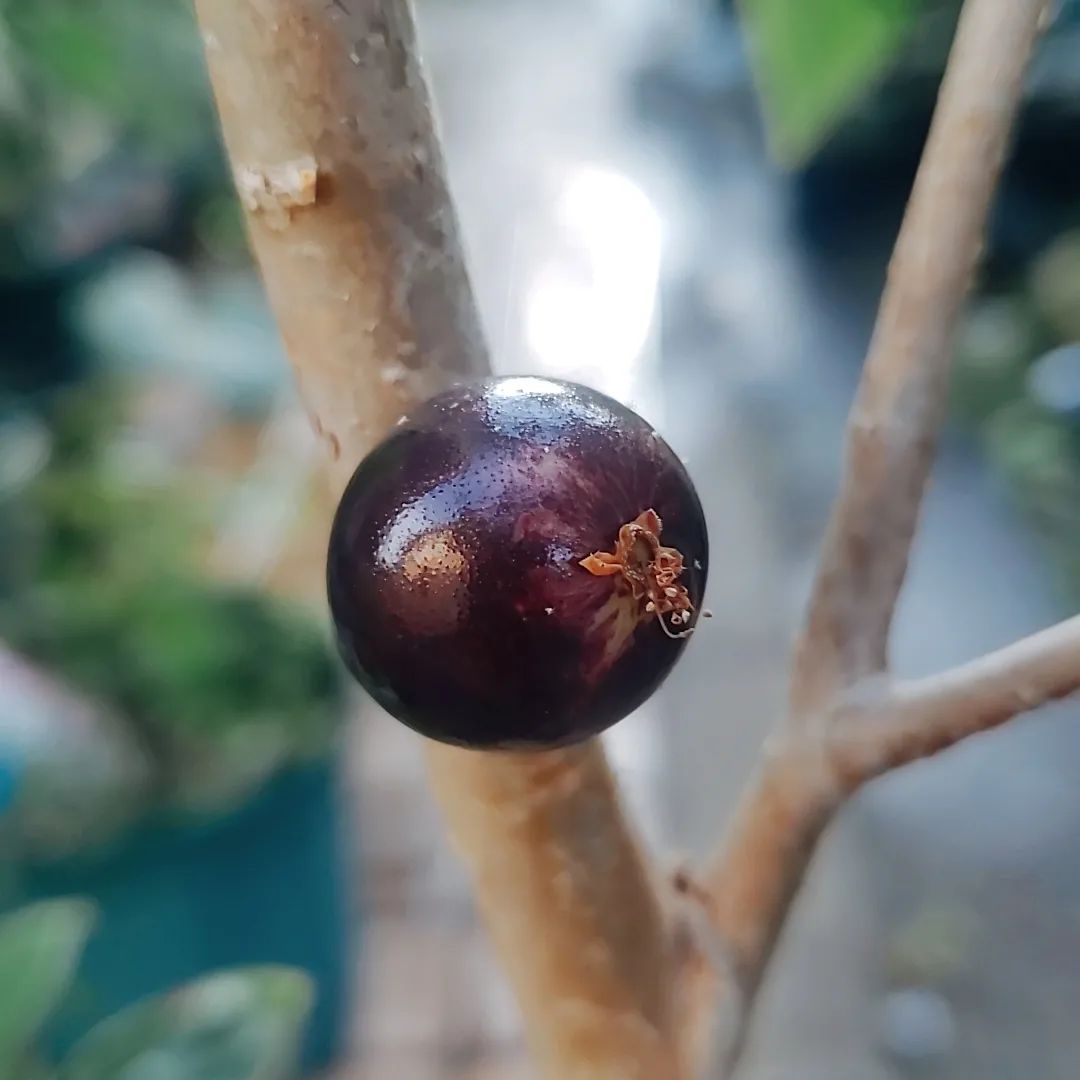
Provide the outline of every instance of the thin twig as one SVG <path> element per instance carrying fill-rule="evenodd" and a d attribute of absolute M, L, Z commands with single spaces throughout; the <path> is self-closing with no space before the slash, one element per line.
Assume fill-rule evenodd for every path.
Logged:
<path fill-rule="evenodd" d="M 929 136 L 890 266 L 885 290 L 848 429 L 845 479 L 834 509 L 802 637 L 796 650 L 791 695 L 794 715 L 806 717 L 844 685 L 885 667 L 888 635 L 944 413 L 954 330 L 982 247 L 986 220 L 1022 91 L 1023 79 L 1047 0 L 968 0 L 964 7 Z"/>
<path fill-rule="evenodd" d="M 789 715 L 742 800 L 719 851 L 700 879 L 712 897 L 711 918 L 737 964 L 742 1019 L 719 1052 L 724 1077 L 732 1075 L 742 1053 L 757 993 L 789 911 L 824 828 L 852 788 L 852 775 L 838 749 L 848 743 L 834 738 L 833 722 L 852 713 L 845 700 L 853 687 L 886 681 L 888 637 L 943 416 L 954 329 L 982 246 L 987 216 L 1021 97 L 1023 79 L 1046 8 L 1046 0 L 966 0 L 942 85 L 934 120 L 889 269 L 887 283 L 848 428 L 844 478 L 828 530 L 804 626 L 794 652 Z M 899 737 L 882 726 L 879 738 L 928 753 L 940 745 L 931 740 L 920 745 L 907 726 Z M 925 697 L 943 712 L 957 704 L 947 681 Z M 961 719 L 953 731 L 966 734 Z"/>
<path fill-rule="evenodd" d="M 847 719 L 851 727 L 843 736 L 838 729 L 835 755 L 843 772 L 858 784 L 891 769 L 928 756 L 974 734 L 990 730 L 1045 703 L 1073 694 L 1080 686 L 1080 615 L 980 658 L 937 675 L 899 683 L 891 689 L 889 702 L 874 717 Z"/>
<path fill-rule="evenodd" d="M 412 405 L 459 376 L 487 371 L 486 352 L 467 276 L 406 0 L 197 0 L 196 4 L 226 142 L 259 265 L 313 425 L 327 449 L 335 482 L 340 487 L 375 439 Z M 665 915 L 636 838 L 628 826 L 599 741 L 572 749 L 535 755 L 481 754 L 431 744 L 429 767 L 454 841 L 472 872 L 479 901 L 518 996 L 534 1053 L 548 1076 L 562 1080 L 681 1080 L 684 1074 L 671 1017 L 671 951 Z"/>

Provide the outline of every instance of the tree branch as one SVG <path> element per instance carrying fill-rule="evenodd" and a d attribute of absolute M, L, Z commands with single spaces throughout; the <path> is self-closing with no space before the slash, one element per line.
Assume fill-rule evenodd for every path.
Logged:
<path fill-rule="evenodd" d="M 675 1035 L 673 951 L 653 880 L 621 812 L 615 782 L 596 742 L 558 752 L 479 754 L 431 745 L 434 783 L 458 849 L 471 870 L 484 917 L 517 992 L 537 1066 L 553 1080 L 680 1080 L 687 1075 Z"/>
<path fill-rule="evenodd" d="M 1009 677 L 1045 675 L 1025 691 L 1068 692 L 1069 645 L 1055 640 L 1042 665 L 999 661 L 957 682 L 957 675 L 905 688 L 910 702 L 896 713 L 882 694 L 853 711 L 850 699 L 885 686 L 889 632 L 943 418 L 954 331 L 982 245 L 986 220 L 1022 92 L 1023 77 L 1047 8 L 1046 0 L 966 0 L 927 142 L 892 259 L 876 325 L 849 420 L 843 483 L 835 504 L 803 628 L 794 652 L 789 716 L 772 743 L 700 885 L 712 924 L 731 954 L 737 975 L 738 1019 L 719 1052 L 724 1076 L 731 1076 L 740 1058 L 756 996 L 789 910 L 822 833 L 837 808 L 864 778 L 943 745 L 992 722 L 1008 701 L 1022 703 L 1024 690 L 1008 693 Z M 877 707 L 892 721 L 861 733 L 856 724 Z M 917 736 L 919 721 L 936 723 L 937 737 Z M 964 683 L 982 695 L 969 702 L 960 689 Z M 850 760 L 855 745 L 866 760 Z M 850 721 L 838 739 L 836 723 Z"/>
<path fill-rule="evenodd" d="M 487 371 L 488 359 L 465 268 L 426 86 L 416 58 L 411 18 L 406 4 L 357 0 L 346 10 L 318 0 L 198 0 L 197 7 L 213 87 L 235 181 L 247 218 L 250 239 L 313 425 L 325 444 L 339 485 L 343 485 L 360 457 L 409 405 L 443 388 L 453 378 Z"/>
<path fill-rule="evenodd" d="M 467 276 L 407 0 L 195 0 L 223 131 L 257 259 L 314 428 L 326 446 L 335 483 L 340 488 L 376 438 L 410 407 L 457 377 L 487 371 L 487 357 Z M 479 901 L 516 990 L 535 1055 L 553 1079 L 678 1080 L 685 1076 L 672 1030 L 670 949 L 664 914 L 637 842 L 627 824 L 600 743 L 537 755 L 476 753 L 430 744 L 429 768 L 454 840 L 472 872 Z"/>
<path fill-rule="evenodd" d="M 842 772 L 857 784 L 948 747 L 973 734 L 992 729 L 1043 704 L 1071 695 L 1080 688 L 1080 615 L 999 650 L 935 676 L 897 683 L 889 694 L 889 703 L 873 717 L 849 717 L 837 731 L 835 757 Z"/>
<path fill-rule="evenodd" d="M 837 807 L 860 782 L 1076 688 L 1078 620 L 942 676 L 889 687 L 885 669 L 889 630 L 941 421 L 952 332 L 967 289 L 1045 0 L 967 0 L 930 136 L 897 247 L 849 428 L 845 475 L 794 662 L 789 722 L 773 741 L 717 856 L 692 891 L 730 964 L 738 1014 L 724 1055 L 727 1075 L 738 1061 L 758 987 L 817 841 Z M 485 371 L 487 363 L 405 0 L 197 0 L 219 111 L 253 243 L 307 406 L 341 485 L 370 444 L 403 411 L 455 377 Z M 542 754 L 477 754 L 433 744 L 428 750 L 433 780 L 454 838 L 475 879 L 478 898 L 517 991 L 537 1058 L 551 1077 L 678 1079 L 687 1075 L 674 1009 L 693 1006 L 672 969 L 674 952 L 656 888 L 624 815 L 599 743 Z M 718 985 L 690 963 L 695 985 Z"/>
<path fill-rule="evenodd" d="M 832 516 L 802 636 L 796 649 L 791 694 L 794 714 L 808 717 L 843 686 L 885 667 L 889 631 L 943 417 L 954 332 L 982 244 L 987 215 L 1022 92 L 1023 79 L 1047 0 L 966 0 L 943 82 L 932 126 L 888 272 L 888 278 L 857 396 L 849 420 L 845 479 Z"/>

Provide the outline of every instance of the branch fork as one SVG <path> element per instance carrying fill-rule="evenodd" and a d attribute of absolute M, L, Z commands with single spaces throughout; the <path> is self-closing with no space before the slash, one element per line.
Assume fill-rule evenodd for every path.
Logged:
<path fill-rule="evenodd" d="M 821 834 L 852 792 L 874 778 L 1080 688 L 1080 617 L 938 676 L 904 681 L 888 672 L 888 637 L 943 416 L 953 333 L 982 244 L 986 220 L 1036 37 L 1049 15 L 1047 0 L 966 0 L 922 161 L 898 240 L 848 430 L 846 464 L 805 621 L 794 652 L 788 714 L 770 741 L 714 856 L 695 874 L 658 875 L 641 850 L 599 742 L 539 754 L 475 753 L 437 745 L 428 746 L 430 773 L 454 842 L 471 872 L 478 901 L 518 996 L 536 1062 L 552 1080 L 689 1080 L 706 1057 L 721 1004 L 728 1020 L 714 1061 L 724 1077 L 733 1076 L 747 1038 L 757 993 Z M 408 408 L 457 378 L 487 371 L 487 355 L 471 293 L 407 0 L 195 0 L 221 121 L 258 261 L 313 424 L 329 451 L 332 479 L 340 487 L 372 442 Z"/>

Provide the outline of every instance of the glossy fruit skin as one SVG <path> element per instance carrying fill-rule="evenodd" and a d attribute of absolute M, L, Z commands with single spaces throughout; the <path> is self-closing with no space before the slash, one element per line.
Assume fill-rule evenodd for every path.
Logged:
<path fill-rule="evenodd" d="M 650 508 L 662 518 L 662 543 L 677 548 L 686 560 L 681 580 L 694 607 L 688 628 L 701 610 L 708 563 L 707 529 L 699 499 L 679 458 L 643 419 L 604 395 L 576 384 L 529 377 L 500 377 L 462 385 L 430 400 L 401 422 L 358 466 L 341 500 L 330 535 L 327 589 L 341 655 L 356 678 L 389 713 L 425 736 L 467 747 L 514 749 L 558 747 L 596 735 L 634 710 L 658 688 L 686 644 L 687 636 L 669 637 L 655 617 L 644 615 L 617 578 L 595 576 L 579 564 L 590 553 L 612 550 L 620 528 Z"/>

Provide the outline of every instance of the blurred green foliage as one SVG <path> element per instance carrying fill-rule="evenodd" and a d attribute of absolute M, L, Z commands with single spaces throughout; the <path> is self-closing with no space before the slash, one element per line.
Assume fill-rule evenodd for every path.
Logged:
<path fill-rule="evenodd" d="M 268 966 L 220 971 L 160 996 L 137 1003 L 93 1028 L 55 1069 L 44 1061 L 37 1043 L 46 1021 L 57 1011 L 74 978 L 95 915 L 91 903 L 76 899 L 39 902 L 0 918 L 0 1080 L 284 1080 L 296 1074 L 300 1038 L 314 998 L 310 978 L 297 970 Z"/>
<path fill-rule="evenodd" d="M 296 1074 L 298 1044 L 314 996 L 309 978 L 291 969 L 262 967 L 216 973 L 164 995 L 137 1004 L 102 1022 L 74 1047 L 58 1071 L 56 1080 L 284 1080 Z"/>
<path fill-rule="evenodd" d="M 201 508 L 197 492 L 187 494 L 175 484 L 143 484 L 109 461 L 120 398 L 83 387 L 56 410 L 49 463 L 17 491 L 1 498 L 0 637 L 10 646 L 121 716 L 155 767 L 164 796 L 186 802 L 241 792 L 288 761 L 325 750 L 342 713 L 342 686 L 323 629 L 315 620 L 253 587 L 208 581 L 189 564 Z"/>
<path fill-rule="evenodd" d="M 802 168 L 836 136 L 849 142 L 874 137 L 886 138 L 906 111 L 926 112 L 932 105 L 960 9 L 960 0 L 736 0 L 774 156 L 785 167 Z M 1056 0 L 1053 21 L 1042 42 L 1029 79 L 1029 97 L 1047 107 L 1076 108 L 1077 78 L 1076 52 L 1080 44 L 1080 1 Z"/>
<path fill-rule="evenodd" d="M 93 923 L 94 912 L 91 904 L 78 900 L 58 900 L 39 903 L 19 910 L 0 919 L 0 1080 L 21 1080 L 23 1066 L 31 1052 L 40 1028 L 61 1002 L 74 976 L 80 955 Z"/>
<path fill-rule="evenodd" d="M 91 0 L 3 0 L 0 6 L 23 95 L 52 114 L 74 106 L 84 112 L 92 111 L 109 129 L 136 136 L 165 154 L 183 152 L 201 143 L 211 116 L 199 43 L 189 4 L 181 0 Z"/>
<path fill-rule="evenodd" d="M 767 122 L 767 129 L 774 154 L 783 164 L 800 164 L 829 136 L 868 88 L 887 70 L 912 30 L 925 5 L 922 0 L 742 0 L 740 5 Z"/>
<path fill-rule="evenodd" d="M 959 336 L 953 382 L 953 411 L 958 420 L 973 433 L 1047 543 L 1057 565 L 1061 567 L 1072 600 L 1080 603 L 1080 400 L 1080 327 L 1076 321 L 1080 303 L 1080 230 L 1061 233 L 1026 267 L 1018 267 L 1010 280 L 974 299 Z"/>
<path fill-rule="evenodd" d="M 188 0 L 0 0 L 0 350 L 0 424 L 29 417 L 31 459 L 38 416 L 47 432 L 47 465 L 22 477 L 9 440 L 0 439 L 0 640 L 115 715 L 157 779 L 154 795 L 163 807 L 227 807 L 283 766 L 327 749 L 343 706 L 337 670 L 320 622 L 252 586 L 209 581 L 191 558 L 219 495 L 192 489 L 192 478 L 163 460 L 170 452 L 129 437 L 123 389 L 94 385 L 103 361 L 92 352 L 75 300 L 117 262 L 108 256 L 134 245 L 155 248 L 159 261 L 176 267 L 178 280 L 198 279 L 206 261 L 247 261 L 242 225 L 218 140 L 200 41 Z M 177 321 L 164 330 L 190 351 L 207 331 Z"/>
<path fill-rule="evenodd" d="M 187 0 L 0 0 L 0 277 L 33 273 L 42 259 L 55 259 L 70 247 L 70 229 L 101 242 L 136 225 L 153 233 L 171 226 L 162 217 L 177 212 L 177 201 L 188 203 L 184 212 L 211 234 L 211 243 L 242 251 L 242 235 L 229 193 L 227 174 L 217 145 L 216 126 L 197 32 Z M 163 185 L 168 206 L 150 207 Z"/>

